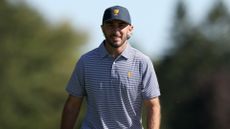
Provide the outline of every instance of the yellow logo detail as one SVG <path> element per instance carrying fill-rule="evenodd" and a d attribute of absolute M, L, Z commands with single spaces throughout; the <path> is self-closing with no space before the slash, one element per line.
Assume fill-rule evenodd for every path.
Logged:
<path fill-rule="evenodd" d="M 129 70 L 128 75 L 129 78 L 132 77 L 133 73 L 130 71 Z"/>
<path fill-rule="evenodd" d="M 114 9 L 113 11 L 114 15 L 118 15 L 119 13 L 119 9 Z"/>

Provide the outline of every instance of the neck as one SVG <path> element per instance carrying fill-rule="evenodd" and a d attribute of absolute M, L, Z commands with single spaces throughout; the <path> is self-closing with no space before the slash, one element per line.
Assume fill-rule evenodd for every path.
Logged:
<path fill-rule="evenodd" d="M 113 47 L 108 43 L 105 41 L 105 45 L 104 43 L 106 49 L 110 55 L 114 58 L 116 58 L 124 51 L 127 46 L 128 42 L 127 44 L 127 41 L 121 46 L 117 48 Z"/>

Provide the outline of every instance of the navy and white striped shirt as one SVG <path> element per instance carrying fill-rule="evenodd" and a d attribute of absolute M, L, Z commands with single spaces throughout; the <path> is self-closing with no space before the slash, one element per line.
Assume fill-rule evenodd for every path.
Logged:
<path fill-rule="evenodd" d="M 148 57 L 132 47 L 128 44 L 126 49 L 122 53 L 122 54 L 115 59 L 110 55 L 108 53 L 104 46 L 103 42 L 99 47 L 83 55 L 79 60 L 74 70 L 66 89 L 68 93 L 74 96 L 85 96 L 87 103 L 87 110 L 85 118 L 82 124 L 82 129 L 142 129 L 141 110 L 142 104 L 144 99 L 148 99 L 159 96 L 160 92 L 155 72 L 151 61 Z"/>

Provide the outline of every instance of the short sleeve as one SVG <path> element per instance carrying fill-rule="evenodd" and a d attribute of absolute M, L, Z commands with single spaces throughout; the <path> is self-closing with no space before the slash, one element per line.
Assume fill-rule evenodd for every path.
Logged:
<path fill-rule="evenodd" d="M 66 91 L 71 95 L 81 97 L 81 96 L 85 96 L 84 78 L 84 63 L 82 58 L 80 58 L 78 62 L 77 62 L 73 72 L 72 73 L 72 74 L 66 88 Z"/>
<path fill-rule="evenodd" d="M 142 87 L 143 85 L 142 90 L 142 95 L 143 99 L 149 99 L 160 96 L 160 91 L 158 82 L 156 74 L 152 63 L 150 59 L 150 58 L 146 57 L 148 58 L 144 58 L 147 59 L 143 61 L 142 64 Z"/>

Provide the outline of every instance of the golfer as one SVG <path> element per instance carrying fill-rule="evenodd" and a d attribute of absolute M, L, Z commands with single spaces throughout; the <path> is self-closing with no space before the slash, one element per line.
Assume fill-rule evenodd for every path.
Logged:
<path fill-rule="evenodd" d="M 84 97 L 87 103 L 87 109 L 86 114 L 82 123 L 81 129 L 143 129 L 142 116 L 142 106 L 147 112 L 147 125 L 148 129 L 160 129 L 160 104 L 159 100 L 160 92 L 158 83 L 152 62 L 151 62 L 150 58 L 131 46 L 128 41 L 134 28 L 132 24 L 129 12 L 125 7 L 119 6 L 113 6 L 106 9 L 103 16 L 101 28 L 105 38 L 97 48 L 81 56 L 81 57 L 78 61 L 66 88 L 69 95 L 66 101 L 63 111 L 61 125 L 61 129 L 73 129 L 77 118 L 81 109 L 80 108 Z"/>

